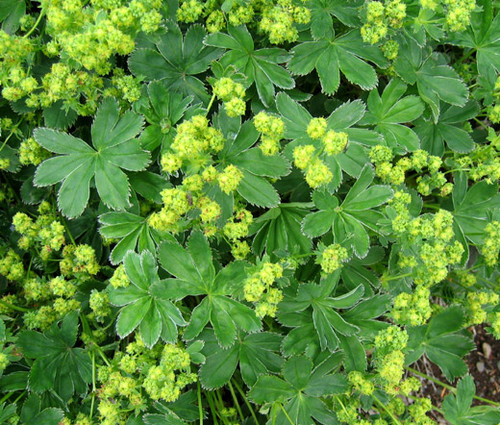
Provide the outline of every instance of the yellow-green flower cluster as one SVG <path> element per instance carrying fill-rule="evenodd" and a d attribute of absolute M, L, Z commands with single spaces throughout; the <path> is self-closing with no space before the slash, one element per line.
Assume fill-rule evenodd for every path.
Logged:
<path fill-rule="evenodd" d="M 190 165 L 194 172 L 206 165 L 210 159 L 210 152 L 218 152 L 223 148 L 224 142 L 224 137 L 220 131 L 210 126 L 206 117 L 202 115 L 196 115 L 189 120 L 185 121 L 177 126 L 177 133 L 171 146 L 171 151 L 167 152 L 162 155 L 161 163 L 163 171 L 171 174 L 176 172 L 185 163 Z"/>
<path fill-rule="evenodd" d="M 21 259 L 19 255 L 13 250 L 9 249 L 5 255 L 0 259 L 0 274 L 4 276 L 7 280 L 12 281 L 18 281 L 22 279 L 25 274 L 25 270 Z"/>
<path fill-rule="evenodd" d="M 399 190 L 394 192 L 394 196 L 388 202 L 389 207 L 393 209 L 396 213 L 392 219 L 391 223 L 393 231 L 397 234 L 401 235 L 406 233 L 411 220 L 412 219 L 408 208 L 411 203 L 411 196 L 409 193 Z"/>
<path fill-rule="evenodd" d="M 303 145 L 295 147 L 293 154 L 295 167 L 305 171 L 305 178 L 308 185 L 314 189 L 329 183 L 333 179 L 333 175 L 328 167 L 318 156 L 316 149 L 313 145 Z"/>
<path fill-rule="evenodd" d="M 426 323 L 432 315 L 432 310 L 429 299 L 430 297 L 430 290 L 423 286 L 417 286 L 412 293 L 401 293 L 395 297 L 391 315 L 397 323 L 406 324 L 413 326 L 418 326 Z"/>
<path fill-rule="evenodd" d="M 387 40 L 381 47 L 383 53 L 386 58 L 391 61 L 396 59 L 399 53 L 399 45 L 397 41 L 393 40 Z"/>
<path fill-rule="evenodd" d="M 9 34 L 3 30 L 0 30 L 0 85 L 2 85 L 2 95 L 6 100 L 15 101 L 20 99 L 24 96 L 29 95 L 38 85 L 37 81 L 25 72 L 25 63 L 32 54 L 35 49 L 33 42 L 28 38 Z"/>
<path fill-rule="evenodd" d="M 319 263 L 323 272 L 328 273 L 332 273 L 336 270 L 342 267 L 343 263 L 347 261 L 349 257 L 347 249 L 343 247 L 340 244 L 336 243 L 324 248 L 319 254 L 317 258 L 317 263 Z"/>
<path fill-rule="evenodd" d="M 238 208 L 234 214 L 226 223 L 223 230 L 227 238 L 232 241 L 246 237 L 248 234 L 249 227 L 253 221 L 253 217 L 251 213 L 247 210 L 243 208 Z"/>
<path fill-rule="evenodd" d="M 177 400 L 181 393 L 181 390 L 186 386 L 197 381 L 197 375 L 189 372 L 190 362 L 190 357 L 186 350 L 173 344 L 166 344 L 161 355 L 159 366 L 152 366 L 148 371 L 142 386 L 148 394 L 154 400 L 163 400 L 169 402 Z"/>
<path fill-rule="evenodd" d="M 481 252 L 488 266 L 495 266 L 498 262 L 498 258 L 500 250 L 500 221 L 493 221 L 487 224 L 485 228 L 485 232 L 486 236 L 481 247 Z"/>
<path fill-rule="evenodd" d="M 233 117 L 244 115 L 246 108 L 246 104 L 244 100 L 245 94 L 245 90 L 244 86 L 228 77 L 224 77 L 215 81 L 213 88 L 213 92 L 219 99 L 223 101 L 225 106 L 227 115 Z"/>
<path fill-rule="evenodd" d="M 100 424 L 113 425 L 125 423 L 134 410 L 141 411 L 146 407 L 147 399 L 145 392 L 154 400 L 175 401 L 180 395 L 183 388 L 187 385 L 198 380 L 196 374 L 190 373 L 190 356 L 184 348 L 171 344 L 164 345 L 156 344 L 152 349 L 146 348 L 140 337 L 136 335 L 136 340 L 129 343 L 124 351 L 117 351 L 110 365 L 99 367 L 97 376 L 101 384 L 98 394 L 100 401 L 98 409 L 100 414 Z"/>
<path fill-rule="evenodd" d="M 9 360 L 8 356 L 4 352 L 0 352 L 0 374 L 3 372 L 8 365 L 9 364 Z"/>
<path fill-rule="evenodd" d="M 274 155 L 278 153 L 280 149 L 280 141 L 284 134 L 285 130 L 285 125 L 282 119 L 269 114 L 264 111 L 262 111 L 253 117 L 253 122 L 256 128 L 261 134 L 259 147 L 264 155 Z"/>
<path fill-rule="evenodd" d="M 200 18 L 203 13 L 204 9 L 203 5 L 200 1 L 196 0 L 182 0 L 182 1 L 177 10 L 177 19 L 182 22 L 188 23 L 192 23 L 196 21 Z"/>
<path fill-rule="evenodd" d="M 469 178 L 476 182 L 482 180 L 490 184 L 496 184 L 500 179 L 500 135 L 499 137 L 491 127 L 488 131 L 487 143 L 477 145 L 475 150 L 467 155 L 459 156 L 461 157 L 455 159 L 458 166 L 468 172 Z"/>
<path fill-rule="evenodd" d="M 497 340 L 500 339 L 500 312 L 493 312 L 488 315 L 488 321 L 490 322 L 491 330 L 491 331 L 493 335 Z"/>
<path fill-rule="evenodd" d="M 416 180 L 418 184 L 417 189 L 422 195 L 429 196 L 434 189 L 441 189 L 441 193 L 445 195 L 449 193 L 453 187 L 452 183 L 448 183 L 444 173 L 439 171 L 442 164 L 441 157 L 430 155 L 425 150 L 417 150 L 412 153 L 410 157 L 400 157 L 395 165 L 391 162 L 394 158 L 392 151 L 388 146 L 378 145 L 372 148 L 370 152 L 370 159 L 375 164 L 376 174 L 385 182 L 397 185 L 403 184 L 405 180 L 405 173 L 410 170 L 414 170 L 420 173 L 425 168 L 427 168 L 428 174 L 418 176 Z"/>
<path fill-rule="evenodd" d="M 235 259 L 244 259 L 250 251 L 247 241 L 239 241 L 248 235 L 249 227 L 253 221 L 253 216 L 249 211 L 243 208 L 238 208 L 232 216 L 227 221 L 223 229 L 224 235 L 228 238 L 231 243 L 231 252 Z"/>
<path fill-rule="evenodd" d="M 273 5 L 271 1 L 270 4 L 262 9 L 262 16 L 259 23 L 259 29 L 268 35 L 270 43 L 279 44 L 286 42 L 295 42 L 298 38 L 298 31 L 295 24 L 307 24 L 310 20 L 310 10 L 303 6 L 295 6 L 293 0 L 279 0 Z"/>
<path fill-rule="evenodd" d="M 370 395 L 374 393 L 375 387 L 372 381 L 366 378 L 364 374 L 358 371 L 351 371 L 348 375 L 349 384 L 353 385 L 354 389 L 358 391 L 364 395 Z"/>
<path fill-rule="evenodd" d="M 123 69 L 119 68 L 115 68 L 113 71 L 114 75 L 111 79 L 111 83 L 113 84 L 114 88 L 113 90 L 105 91 L 104 95 L 108 95 L 123 99 L 128 102 L 132 103 L 136 101 L 140 98 L 141 94 L 141 87 L 140 80 L 136 78 L 131 75 L 125 75 Z"/>
<path fill-rule="evenodd" d="M 80 302 L 75 299 L 68 297 L 67 294 L 73 294 L 77 291 L 72 282 L 62 280 L 58 281 L 59 278 L 54 278 L 57 280 L 52 279 L 49 283 L 49 289 L 57 292 L 58 290 L 67 292 L 56 297 L 56 298 L 45 300 L 51 302 L 49 304 L 43 305 L 36 310 L 29 311 L 23 315 L 24 322 L 28 328 L 33 329 L 38 328 L 44 330 L 48 329 L 54 322 L 61 319 L 69 313 L 73 311 L 78 310 L 81 306 Z M 33 284 L 34 280 L 25 283 L 25 291 L 27 289 L 33 291 L 35 289 Z M 51 296 L 55 296 L 54 291 Z"/>
<path fill-rule="evenodd" d="M 130 285 L 130 281 L 127 275 L 126 274 L 125 269 L 123 264 L 120 264 L 115 270 L 112 276 L 109 280 L 109 282 L 113 288 L 120 288 L 127 287 Z"/>
<path fill-rule="evenodd" d="M 325 152 L 329 156 L 335 155 L 342 152 L 346 148 L 348 141 L 348 135 L 344 132 L 337 132 L 333 130 L 327 130 L 327 121 L 323 118 L 312 118 L 306 130 L 310 138 L 317 140 L 321 140 L 322 144 L 322 152 Z"/>
<path fill-rule="evenodd" d="M 67 280 L 62 276 L 58 276 L 51 279 L 48 282 L 35 275 L 30 275 L 23 283 L 23 291 L 24 297 L 28 302 L 32 301 L 38 305 L 42 302 L 46 303 L 34 311 L 27 312 L 24 316 L 24 321 L 28 327 L 33 328 L 48 329 L 55 321 L 59 320 L 70 312 L 80 308 L 80 302 L 73 298 L 77 290 L 74 280 Z"/>
<path fill-rule="evenodd" d="M 40 252 L 40 256 L 43 260 L 47 260 L 53 251 L 59 251 L 65 243 L 65 227 L 59 222 L 51 211 L 51 207 L 49 203 L 44 201 L 40 205 L 38 210 L 40 214 L 35 221 L 30 217 L 24 213 L 19 212 L 14 215 L 13 220 L 13 225 L 16 231 L 22 235 L 18 242 L 18 246 L 22 249 L 26 250 L 36 244 L 41 248 Z"/>
<path fill-rule="evenodd" d="M 399 392 L 399 385 L 401 381 L 404 370 L 404 356 L 403 351 L 408 343 L 408 337 L 407 332 L 396 326 L 391 326 L 377 333 L 374 343 L 374 360 L 377 371 L 384 384 L 385 391 L 394 395 Z"/>
<path fill-rule="evenodd" d="M 135 46 L 134 35 L 140 30 L 147 33 L 153 32 L 158 28 L 162 18 L 159 12 L 161 1 L 157 0 L 130 0 L 127 5 L 117 4 L 106 4 L 94 1 L 91 7 L 84 7 L 83 0 L 44 0 L 47 19 L 47 31 L 53 38 L 53 48 L 56 52 L 63 53 L 89 70 L 93 70 L 102 75 L 109 73 L 112 65 L 109 59 L 116 54 L 125 55 L 131 53 Z"/>
<path fill-rule="evenodd" d="M 361 29 L 361 35 L 364 41 L 374 44 L 387 36 L 389 27 L 396 29 L 401 27 L 406 16 L 406 4 L 400 0 L 389 0 L 384 3 L 377 1 L 369 1 L 366 5 L 366 22 Z"/>
<path fill-rule="evenodd" d="M 75 70 L 67 64 L 60 62 L 52 64 L 51 70 L 42 77 L 41 82 L 42 91 L 32 93 L 26 101 L 27 105 L 34 108 L 41 107 L 45 108 L 62 99 L 65 105 L 72 108 L 82 115 L 89 115 L 96 111 L 101 89 L 104 83 L 102 78 L 92 73 L 81 70 Z M 85 98 L 84 103 L 79 103 L 82 96 Z"/>
<path fill-rule="evenodd" d="M 447 28 L 451 31 L 455 32 L 462 31 L 466 29 L 470 23 L 471 13 L 475 9 L 476 5 L 476 0 L 442 0 L 442 2 L 447 8 L 445 15 L 446 23 Z"/>
<path fill-rule="evenodd" d="M 163 206 L 161 210 L 150 215 L 148 219 L 148 224 L 155 229 L 163 231 L 169 231 L 174 232 L 178 231 L 180 218 L 194 207 L 188 198 L 188 194 L 182 187 L 178 188 L 170 188 L 164 189 L 161 193 L 163 204 Z"/>
<path fill-rule="evenodd" d="M 100 268 L 96 258 L 94 249 L 90 246 L 86 244 L 76 245 L 77 246 L 71 244 L 64 247 L 62 254 L 62 259 L 60 262 L 60 271 L 63 276 L 75 276 L 84 279 L 97 274 Z"/>
<path fill-rule="evenodd" d="M 486 322 L 488 318 L 488 311 L 487 313 L 488 306 L 497 306 L 499 302 L 500 296 L 496 293 L 492 291 L 482 291 L 478 292 L 474 291 L 469 291 L 466 296 L 465 305 L 467 313 L 467 326 L 480 324 Z"/>
<path fill-rule="evenodd" d="M 21 164 L 26 165 L 38 165 L 44 160 L 50 157 L 52 155 L 39 145 L 34 139 L 30 137 L 22 141 L 19 147 L 19 159 Z"/>
<path fill-rule="evenodd" d="M 278 303 L 283 299 L 282 290 L 272 286 L 276 279 L 282 278 L 283 269 L 280 264 L 265 262 L 259 268 L 259 269 L 246 279 L 244 283 L 244 296 L 247 301 L 256 303 L 256 314 L 260 317 L 269 316 L 274 317 L 276 313 Z"/>
<path fill-rule="evenodd" d="M 224 193 L 228 194 L 236 190 L 244 176 L 242 171 L 239 168 L 232 164 L 226 166 L 222 172 L 218 174 L 217 179 L 220 188 Z"/>
<path fill-rule="evenodd" d="M 103 322 L 106 317 L 111 313 L 110 303 L 109 302 L 109 298 L 107 292 L 94 290 L 91 291 L 89 301 L 89 306 L 93 313 L 93 315 L 98 322 Z"/>

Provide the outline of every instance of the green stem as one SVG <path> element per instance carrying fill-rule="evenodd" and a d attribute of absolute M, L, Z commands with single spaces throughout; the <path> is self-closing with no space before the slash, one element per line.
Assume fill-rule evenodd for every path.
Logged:
<path fill-rule="evenodd" d="M 473 118 L 474 120 L 475 121 L 481 126 L 485 129 L 488 130 L 488 127 L 478 119 L 477 118 Z"/>
<path fill-rule="evenodd" d="M 80 320 L 81 318 L 83 328 L 89 337 L 92 344 L 92 348 L 96 350 L 108 367 L 112 366 L 111 365 L 104 352 L 102 349 L 95 341 L 92 337 L 92 332 L 91 332 L 89 324 L 85 315 L 84 314 L 80 314 Z"/>
<path fill-rule="evenodd" d="M 413 373 L 414 374 L 426 379 L 439 385 L 449 390 L 453 393 L 456 393 L 457 389 L 435 378 L 430 376 L 410 367 L 406 366 L 405 365 L 405 369 Z M 499 407 L 500 407 L 500 403 L 478 396 L 474 395 L 473 398 L 480 401 Z"/>
<path fill-rule="evenodd" d="M 26 312 L 30 311 L 29 309 L 17 306 L 14 305 L 9 303 L 2 300 L 0 300 L 0 305 L 11 309 L 14 310 L 22 312 Z"/>
<path fill-rule="evenodd" d="M 215 100 L 216 96 L 214 93 L 211 98 L 207 107 L 207 116 Z"/>
<path fill-rule="evenodd" d="M 90 415 L 90 420 L 92 420 L 95 402 L 96 386 L 96 369 L 95 356 L 95 352 L 93 351 L 91 355 L 92 361 L 92 391 L 93 391 L 91 400 Z"/>
<path fill-rule="evenodd" d="M 212 395 L 209 393 L 211 392 L 206 392 L 205 394 L 212 414 L 214 425 L 219 425 L 219 423 L 217 419 L 216 411 L 213 400 L 212 399 Z"/>
<path fill-rule="evenodd" d="M 235 407 L 237 410 L 240 417 L 242 423 L 244 420 L 244 416 L 242 411 L 240 407 L 233 387 L 231 383 L 231 381 L 229 381 L 228 384 L 229 389 L 233 399 Z"/>
<path fill-rule="evenodd" d="M 387 277 L 381 280 L 385 281 L 383 282 L 387 282 L 390 281 L 404 278 L 409 277 L 413 275 L 412 273 L 407 273 L 405 274 L 394 276 Z"/>
<path fill-rule="evenodd" d="M 23 37 L 24 38 L 26 38 L 30 36 L 35 30 L 38 26 L 42 19 L 45 14 L 45 10 L 43 8 L 33 26 Z"/>
<path fill-rule="evenodd" d="M 251 415 L 256 425 L 260 424 L 259 423 L 255 413 L 243 390 L 242 389 L 236 381 L 237 380 L 233 380 L 234 385 L 239 393 L 250 412 Z"/>
<path fill-rule="evenodd" d="M 468 53 L 461 57 L 461 59 L 456 62 L 455 65 L 456 66 L 460 65 L 472 55 L 476 50 L 477 49 L 471 49 Z"/>
<path fill-rule="evenodd" d="M 16 403 L 26 394 L 26 391 L 23 391 L 14 401 L 13 403 L 15 404 Z"/>
<path fill-rule="evenodd" d="M 372 394 L 372 396 L 374 400 L 391 418 L 393 420 L 395 424 L 400 425 L 401 425 L 401 423 L 398 419 L 398 418 L 393 415 L 393 413 L 388 410 L 384 405 L 375 395 L 376 394 Z"/>
<path fill-rule="evenodd" d="M 199 420 L 199 424 L 202 425 L 203 425 L 204 414 L 203 410 L 201 394 L 201 386 L 199 380 L 197 383 L 197 396 L 198 400 Z"/>
<path fill-rule="evenodd" d="M 70 231 L 69 227 L 66 220 L 61 216 L 61 219 L 65 228 L 66 231 L 72 243 L 72 244 L 76 246 L 76 244 L 75 240 L 72 235 Z"/>
<path fill-rule="evenodd" d="M 0 404 L 1 404 L 10 398 L 14 393 L 15 392 L 10 392 L 5 395 L 5 396 L 0 399 Z"/>
<path fill-rule="evenodd" d="M 4 141 L 0 148 L 0 152 L 1 152 L 7 143 L 8 141 L 16 131 L 24 119 L 25 118 L 21 118 L 14 126 L 11 130 L 9 134 Z"/>
<path fill-rule="evenodd" d="M 290 417 L 281 403 L 279 403 L 279 405 L 284 414 L 290 423 L 292 425 L 296 425 Z"/>

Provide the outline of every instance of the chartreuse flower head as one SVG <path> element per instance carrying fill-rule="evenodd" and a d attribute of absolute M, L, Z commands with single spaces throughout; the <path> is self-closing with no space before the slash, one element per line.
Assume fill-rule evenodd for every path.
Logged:
<path fill-rule="evenodd" d="M 278 288 L 272 286 L 275 281 L 283 276 L 283 269 L 281 265 L 276 263 L 264 262 L 261 266 L 244 281 L 244 296 L 247 301 L 256 303 L 255 311 L 258 317 L 262 317 L 266 316 L 274 317 L 276 313 L 278 304 L 283 298 L 282 291 Z"/>
<path fill-rule="evenodd" d="M 256 128 L 261 134 L 261 142 L 259 146 L 263 154 L 268 156 L 277 154 L 280 149 L 280 141 L 284 134 L 285 130 L 285 125 L 282 119 L 269 114 L 264 111 L 262 111 L 253 117 L 253 122 Z"/>
<path fill-rule="evenodd" d="M 215 81 L 213 88 L 213 92 L 218 98 L 224 102 L 228 116 L 233 117 L 244 115 L 246 107 L 244 99 L 245 95 L 245 91 L 244 86 L 228 77 L 224 77 Z"/>

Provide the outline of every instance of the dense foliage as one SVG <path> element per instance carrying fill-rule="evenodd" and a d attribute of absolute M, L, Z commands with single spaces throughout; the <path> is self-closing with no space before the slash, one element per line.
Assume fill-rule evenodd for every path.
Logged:
<path fill-rule="evenodd" d="M 500 2 L 485 0 L 0 0 L 0 169 L 0 424 L 89 425 L 288 424 L 429 425 L 441 418 L 454 425 L 498 425 L 500 403 L 475 396 L 475 385 L 464 358 L 475 347 L 470 329 L 480 324 L 493 338 L 500 339 L 500 197 L 498 190 L 500 175 Z M 441 403 L 433 404 L 420 389 L 428 378 L 448 391 Z M 434 363 L 443 376 L 429 376 L 419 366 Z"/>

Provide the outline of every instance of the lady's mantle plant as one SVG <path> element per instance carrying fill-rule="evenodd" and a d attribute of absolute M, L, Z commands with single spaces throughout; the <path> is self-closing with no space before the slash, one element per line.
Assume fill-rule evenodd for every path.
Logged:
<path fill-rule="evenodd" d="M 275 424 L 429 425 L 434 423 L 498 425 L 500 418 L 499 402 L 478 396 L 465 356 L 476 348 L 470 331 L 480 326 L 494 339 L 500 338 L 500 196 L 497 189 L 500 177 L 500 41 L 500 4 L 487 0 L 42 0 L 0 0 L 0 203 L 0 424 L 91 425 Z M 441 402 L 432 401 L 423 390 L 428 379 L 449 391 Z M 428 376 L 421 366 L 435 364 L 443 376 Z"/>

